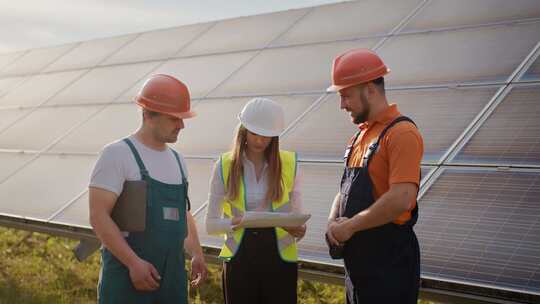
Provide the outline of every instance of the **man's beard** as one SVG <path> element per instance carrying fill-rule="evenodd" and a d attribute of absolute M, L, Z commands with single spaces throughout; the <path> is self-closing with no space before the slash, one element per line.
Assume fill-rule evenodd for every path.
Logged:
<path fill-rule="evenodd" d="M 164 139 L 165 142 L 170 143 L 176 143 L 178 139 L 179 133 L 174 133 L 172 134 L 171 134 L 165 138 Z"/>
<path fill-rule="evenodd" d="M 166 143 L 173 143 L 177 142 L 179 133 L 172 133 L 165 135 L 158 132 L 155 133 L 155 137 L 159 142 Z"/>
<path fill-rule="evenodd" d="M 370 108 L 366 97 L 362 95 L 360 96 L 360 100 L 363 106 L 364 110 L 364 111 L 353 116 L 353 123 L 356 124 L 360 124 L 365 122 L 368 120 L 370 112 Z"/>

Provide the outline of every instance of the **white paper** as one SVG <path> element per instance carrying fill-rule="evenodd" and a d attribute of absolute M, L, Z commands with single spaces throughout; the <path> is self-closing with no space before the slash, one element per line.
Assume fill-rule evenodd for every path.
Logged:
<path fill-rule="evenodd" d="M 248 228 L 253 228 L 276 227 L 297 227 L 305 224 L 311 215 L 307 214 L 291 213 L 269 212 L 261 212 L 249 211 L 244 214 L 241 222 L 237 227 Z"/>

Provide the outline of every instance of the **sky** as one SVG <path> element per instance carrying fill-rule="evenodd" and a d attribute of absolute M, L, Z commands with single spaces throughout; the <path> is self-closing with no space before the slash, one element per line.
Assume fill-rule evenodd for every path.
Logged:
<path fill-rule="evenodd" d="M 24 49 L 35 48 L 126 34 L 178 26 L 182 25 L 272 12 L 331 3 L 344 2 L 344 0 L 194 0 L 154 0 L 150 1 L 136 0 L 0 0 L 0 53 L 6 53 Z"/>

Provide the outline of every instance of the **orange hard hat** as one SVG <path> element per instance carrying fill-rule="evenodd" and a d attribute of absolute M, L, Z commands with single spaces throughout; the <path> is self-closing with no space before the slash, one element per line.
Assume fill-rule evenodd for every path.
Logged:
<path fill-rule="evenodd" d="M 332 85 L 326 90 L 329 92 L 334 92 L 339 91 L 345 88 L 371 81 L 388 74 L 390 71 L 378 55 L 369 49 L 355 49 L 346 52 L 338 56 L 334 59 L 332 71 Z"/>
<path fill-rule="evenodd" d="M 187 86 L 174 77 L 162 74 L 156 74 L 147 79 L 135 99 L 137 104 L 148 110 L 174 116 L 182 119 L 194 117 L 196 113 L 190 110 L 190 95 Z"/>

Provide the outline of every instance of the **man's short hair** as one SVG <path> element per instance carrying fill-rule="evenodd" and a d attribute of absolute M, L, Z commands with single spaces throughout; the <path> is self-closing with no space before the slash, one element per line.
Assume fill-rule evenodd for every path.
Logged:
<path fill-rule="evenodd" d="M 384 77 L 380 77 L 372 81 L 381 91 L 381 93 L 385 94 L 385 84 Z"/>
<path fill-rule="evenodd" d="M 142 109 L 143 117 L 144 117 L 145 112 L 147 116 L 148 117 L 155 117 L 159 115 L 161 115 L 161 113 L 145 109 Z"/>

